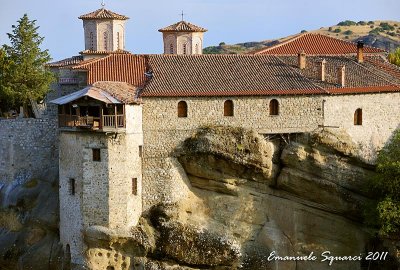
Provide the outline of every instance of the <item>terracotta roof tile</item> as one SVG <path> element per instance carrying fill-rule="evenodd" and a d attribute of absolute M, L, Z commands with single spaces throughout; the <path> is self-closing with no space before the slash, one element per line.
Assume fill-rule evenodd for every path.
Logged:
<path fill-rule="evenodd" d="M 103 81 L 100 81 L 93 83 L 92 87 L 96 87 L 97 88 L 105 91 L 115 98 L 122 102 L 123 103 L 127 104 L 136 103 L 138 102 L 137 96 L 137 92 L 138 88 L 128 83 L 124 82 Z"/>
<path fill-rule="evenodd" d="M 64 67 L 68 66 L 75 65 L 83 61 L 83 57 L 81 56 L 72 56 L 74 57 L 67 58 L 59 61 L 53 62 L 46 64 L 46 66 L 51 67 Z"/>
<path fill-rule="evenodd" d="M 153 72 L 153 77 L 146 86 L 141 96 L 215 96 L 250 95 L 279 95 L 302 94 L 321 94 L 326 92 L 302 76 L 292 68 L 284 64 L 276 56 L 226 55 L 197 55 L 193 56 L 177 55 L 154 55 L 148 57 L 149 65 Z"/>
<path fill-rule="evenodd" d="M 89 50 L 86 50 L 79 52 L 81 55 L 94 55 L 92 54 L 99 55 L 116 54 L 130 54 L 130 52 L 128 51 L 123 50 L 107 51 L 101 51 Z"/>
<path fill-rule="evenodd" d="M 185 21 L 181 21 L 174 24 L 158 30 L 160 32 L 205 32 L 208 30 Z"/>
<path fill-rule="evenodd" d="M 357 52 L 357 44 L 353 42 L 347 41 L 332 37 L 320 34 L 312 33 L 304 33 L 306 34 L 301 34 L 281 43 L 272 46 L 258 51 L 253 52 L 253 54 L 284 55 L 297 55 L 300 51 L 304 51 L 308 55 L 331 55 L 354 54 Z M 386 52 L 380 49 L 368 46 L 364 46 L 364 53 L 381 53 Z"/>
<path fill-rule="evenodd" d="M 129 19 L 129 18 L 123 15 L 118 14 L 109 10 L 102 8 L 100 9 L 99 9 L 90 13 L 86 14 L 80 16 L 79 19 L 108 19 L 125 20 Z"/>
<path fill-rule="evenodd" d="M 113 81 L 126 82 L 131 84 L 134 86 L 140 86 L 144 84 L 145 80 L 146 65 L 146 61 L 145 56 L 136 55 L 130 54 L 111 54 L 107 56 L 77 65 L 71 68 L 74 69 L 87 70 L 87 83 L 90 84 L 94 83 L 98 81 Z"/>

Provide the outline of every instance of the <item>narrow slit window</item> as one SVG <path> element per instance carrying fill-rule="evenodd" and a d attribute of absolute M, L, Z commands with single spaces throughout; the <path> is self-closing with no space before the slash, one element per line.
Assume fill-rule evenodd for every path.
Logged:
<path fill-rule="evenodd" d="M 356 110 L 354 114 L 354 125 L 362 125 L 362 108 L 361 110 L 360 108 Z"/>
<path fill-rule="evenodd" d="M 101 153 L 100 149 L 96 148 L 94 148 L 93 150 L 92 148 L 92 153 L 93 161 L 95 161 L 100 162 L 101 160 Z"/>
<path fill-rule="evenodd" d="M 170 54 L 173 54 L 174 52 L 174 48 L 173 44 L 170 44 Z"/>
<path fill-rule="evenodd" d="M 279 102 L 275 99 L 274 99 L 270 101 L 269 106 L 269 114 L 272 115 L 278 115 L 279 113 Z"/>
<path fill-rule="evenodd" d="M 132 195 L 137 195 L 137 178 L 132 178 Z"/>
<path fill-rule="evenodd" d="M 71 195 L 75 195 L 75 190 L 76 192 L 75 187 L 75 183 L 76 185 L 75 180 L 76 179 L 70 178 L 69 181 L 69 194 Z"/>
<path fill-rule="evenodd" d="M 187 53 L 187 44 L 183 44 L 183 54 L 186 55 Z"/>
<path fill-rule="evenodd" d="M 234 114 L 234 105 L 232 100 L 226 100 L 224 103 L 224 116 L 233 116 Z"/>
<path fill-rule="evenodd" d="M 178 104 L 178 117 L 187 117 L 187 103 L 184 101 L 180 101 Z"/>
<path fill-rule="evenodd" d="M 141 144 L 139 147 L 139 157 L 141 157 L 142 159 L 143 153 L 143 147 Z"/>

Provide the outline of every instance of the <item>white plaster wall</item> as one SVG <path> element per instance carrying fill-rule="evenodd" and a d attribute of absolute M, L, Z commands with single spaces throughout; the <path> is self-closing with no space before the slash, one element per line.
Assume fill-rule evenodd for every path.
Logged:
<path fill-rule="evenodd" d="M 97 49 L 95 50 L 102 51 L 112 51 L 113 49 L 113 29 L 112 31 L 113 22 L 110 20 L 100 20 L 102 21 L 97 21 L 97 37 L 98 35 L 97 44 Z M 107 47 L 106 49 L 104 37 L 104 33 L 107 33 Z"/>
<path fill-rule="evenodd" d="M 324 125 L 329 126 L 338 126 L 346 131 L 360 147 L 360 155 L 366 160 L 372 162 L 376 159 L 377 151 L 381 149 L 391 137 L 394 131 L 400 127 L 400 93 L 378 93 L 374 94 L 352 95 L 340 95 L 323 97 L 326 100 L 324 113 L 325 117 Z M 358 108 L 362 108 L 362 125 L 358 126 L 354 125 L 354 113 Z"/>
<path fill-rule="evenodd" d="M 170 33 L 163 33 L 164 50 L 164 54 L 170 54 L 170 44 L 172 44 L 174 49 L 174 54 L 176 54 L 176 45 L 177 47 L 176 39 L 175 35 Z"/>
<path fill-rule="evenodd" d="M 124 50 L 125 48 L 125 21 L 123 20 L 114 20 L 113 23 L 112 46 L 112 50 L 114 51 L 120 49 L 120 50 Z M 120 47 L 118 47 L 118 33 L 120 33 Z"/>

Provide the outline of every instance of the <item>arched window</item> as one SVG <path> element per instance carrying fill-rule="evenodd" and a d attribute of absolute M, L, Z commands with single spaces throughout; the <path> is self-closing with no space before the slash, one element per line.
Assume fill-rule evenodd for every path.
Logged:
<path fill-rule="evenodd" d="M 279 113 L 279 102 L 275 99 L 274 99 L 270 101 L 269 106 L 269 114 L 272 115 L 278 115 Z"/>
<path fill-rule="evenodd" d="M 354 125 L 362 125 L 362 109 L 359 108 L 355 111 L 354 116 Z"/>
<path fill-rule="evenodd" d="M 104 32 L 104 50 L 107 51 L 108 49 L 108 36 L 107 32 Z"/>
<path fill-rule="evenodd" d="M 185 54 L 186 56 L 187 52 L 187 44 L 183 44 L 183 54 Z"/>
<path fill-rule="evenodd" d="M 94 50 L 94 37 L 93 32 L 90 32 L 89 36 L 90 40 L 90 49 L 93 50 Z"/>
<path fill-rule="evenodd" d="M 178 117 L 187 117 L 187 103 L 184 101 L 180 101 L 178 104 Z"/>
<path fill-rule="evenodd" d="M 174 52 L 174 48 L 173 44 L 170 44 L 170 54 L 173 54 Z"/>
<path fill-rule="evenodd" d="M 234 114 L 234 108 L 233 101 L 229 100 L 226 100 L 224 103 L 224 116 L 233 116 Z"/>

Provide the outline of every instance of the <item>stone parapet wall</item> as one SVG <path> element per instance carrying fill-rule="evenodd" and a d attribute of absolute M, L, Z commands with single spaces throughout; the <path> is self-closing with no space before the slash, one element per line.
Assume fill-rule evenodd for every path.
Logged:
<path fill-rule="evenodd" d="M 50 172 L 53 176 L 58 170 L 58 137 L 57 124 L 54 119 L 42 119 L 25 118 L 21 119 L 0 119 L 0 183 L 9 183 L 18 178 L 46 178 Z"/>

